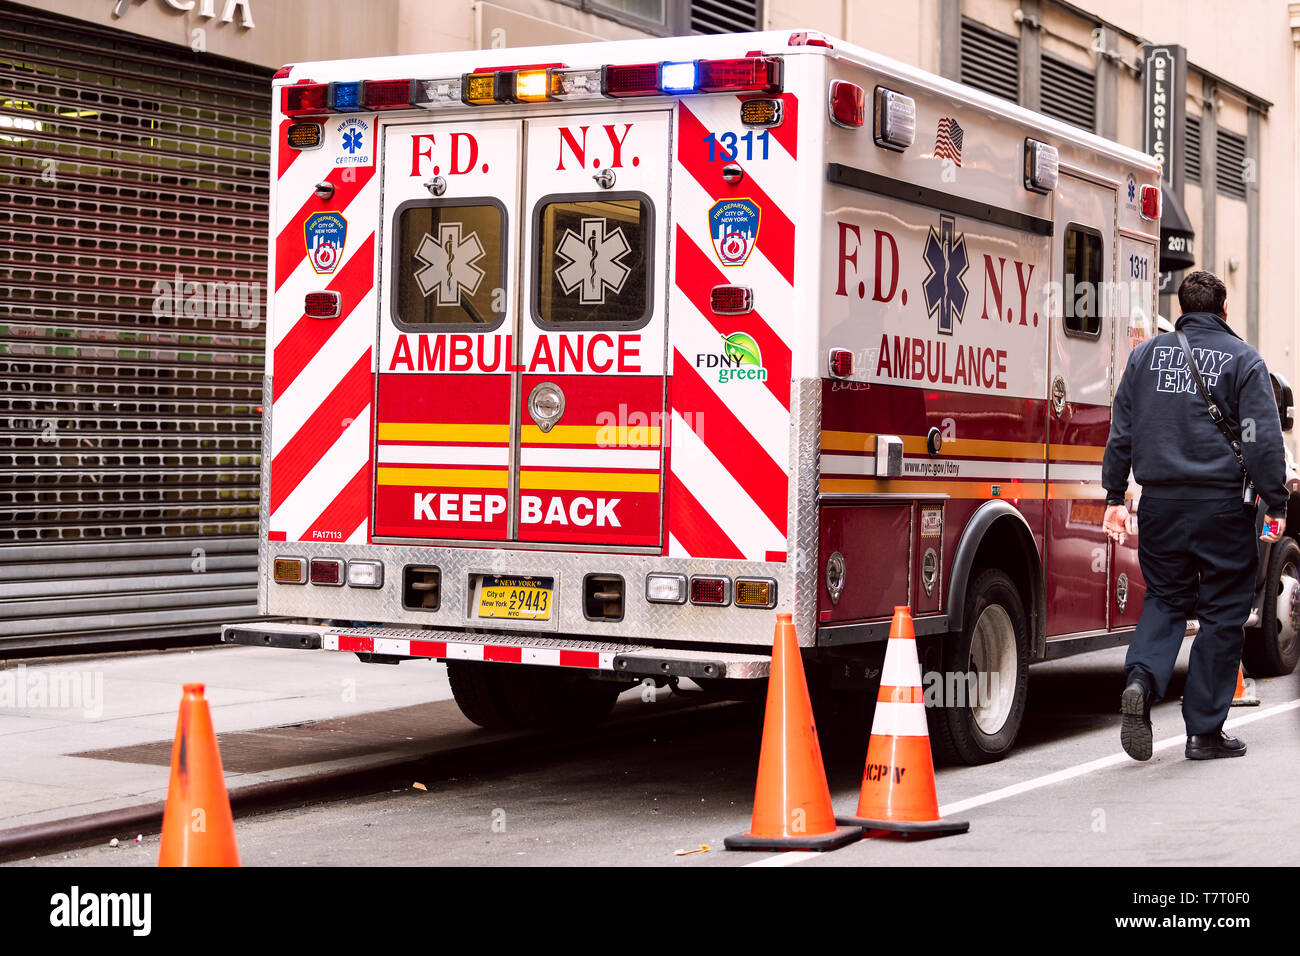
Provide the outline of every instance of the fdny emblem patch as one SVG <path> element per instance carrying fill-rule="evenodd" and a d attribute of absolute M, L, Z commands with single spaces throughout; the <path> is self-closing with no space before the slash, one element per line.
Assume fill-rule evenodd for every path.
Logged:
<path fill-rule="evenodd" d="M 309 261 L 317 274 L 325 275 L 334 274 L 343 253 L 346 239 L 347 225 L 346 219 L 339 212 L 321 212 L 309 216 L 304 225 L 305 240 Z"/>
<path fill-rule="evenodd" d="M 715 253 L 723 266 L 740 266 L 745 264 L 756 242 L 760 224 L 760 208 L 750 198 L 721 200 L 712 206 L 709 213 L 711 235 Z"/>

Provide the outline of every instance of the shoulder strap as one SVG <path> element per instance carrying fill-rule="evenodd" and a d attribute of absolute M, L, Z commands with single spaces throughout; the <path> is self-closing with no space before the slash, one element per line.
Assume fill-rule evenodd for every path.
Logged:
<path fill-rule="evenodd" d="M 1229 443 L 1237 462 L 1244 473 L 1248 473 L 1241 451 L 1240 442 L 1228 424 L 1224 415 L 1209 393 L 1197 367 L 1191 347 L 1183 331 L 1174 330 L 1187 362 L 1191 376 L 1202 398 L 1206 404 L 1209 415 Z"/>

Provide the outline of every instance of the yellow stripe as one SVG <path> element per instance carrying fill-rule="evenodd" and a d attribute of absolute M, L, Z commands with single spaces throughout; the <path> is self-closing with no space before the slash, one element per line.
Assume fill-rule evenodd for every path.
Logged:
<path fill-rule="evenodd" d="M 521 431 L 522 442 L 526 444 L 580 444 L 614 448 L 619 447 L 650 448 L 659 446 L 661 429 L 656 426 L 610 426 L 556 425 L 548 432 L 543 432 L 537 425 L 525 424 Z"/>
<path fill-rule="evenodd" d="M 524 470 L 520 476 L 521 490 L 611 491 L 634 492 L 659 492 L 659 474 L 629 474 L 570 472 L 543 472 Z"/>
<path fill-rule="evenodd" d="M 510 438 L 508 425 L 488 424 L 400 423 L 382 423 L 378 425 L 377 434 L 379 441 L 423 441 L 508 443 Z"/>
<path fill-rule="evenodd" d="M 1020 458 L 1044 461 L 1046 446 L 1039 442 L 1024 442 L 964 439 L 944 439 L 940 455 L 958 455 L 985 458 Z M 822 431 L 821 450 L 826 451 L 874 452 L 877 433 L 829 431 Z M 1105 446 L 1078 446 L 1052 445 L 1050 461 L 1071 461 L 1102 462 Z M 898 436 L 902 438 L 905 453 L 918 455 L 929 454 L 925 436 Z"/>
<path fill-rule="evenodd" d="M 377 484 L 383 486 L 403 486 L 504 489 L 508 488 L 508 472 L 501 470 L 407 467 L 394 468 L 380 467 L 378 471 Z"/>
<path fill-rule="evenodd" d="M 978 481 L 902 480 L 898 479 L 858 479 L 822 478 L 818 487 L 822 494 L 911 494 L 921 498 L 930 495 L 946 495 L 951 498 L 970 499 L 1044 499 L 1045 487 L 1042 482 Z M 1107 492 L 1099 483 L 1071 482 L 1049 483 L 1045 495 L 1052 499 L 1104 500 Z M 992 492 L 993 485 L 1000 486 L 1000 494 L 995 496 Z"/>

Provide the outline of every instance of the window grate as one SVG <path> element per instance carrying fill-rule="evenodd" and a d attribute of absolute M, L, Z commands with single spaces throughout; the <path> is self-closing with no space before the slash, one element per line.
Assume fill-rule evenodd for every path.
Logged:
<path fill-rule="evenodd" d="M 1019 38 L 995 31 L 973 20 L 963 17 L 961 27 L 960 82 L 1015 102 L 1019 101 Z"/>
<path fill-rule="evenodd" d="M 1042 56 L 1041 89 L 1041 111 L 1046 115 L 1091 131 L 1095 129 L 1095 112 L 1096 78 L 1093 72 L 1045 51 Z"/>
<path fill-rule="evenodd" d="M 1218 128 L 1217 133 L 1216 166 L 1216 184 L 1218 192 L 1231 198 L 1242 200 L 1246 199 L 1246 188 L 1249 170 L 1246 155 L 1246 137 Z"/>
<path fill-rule="evenodd" d="M 715 34 L 758 31 L 762 25 L 762 5 L 760 0 L 692 0 L 690 7 L 690 24 L 692 32 L 702 34 Z"/>
<path fill-rule="evenodd" d="M 1200 183 L 1202 179 L 1201 155 L 1201 122 L 1200 117 L 1188 115 L 1185 120 L 1185 141 L 1184 164 L 1185 179 L 1189 182 Z"/>

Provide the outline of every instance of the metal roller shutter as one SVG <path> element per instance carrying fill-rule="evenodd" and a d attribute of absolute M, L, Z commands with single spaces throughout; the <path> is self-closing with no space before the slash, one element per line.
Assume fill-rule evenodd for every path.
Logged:
<path fill-rule="evenodd" d="M 1046 115 L 1092 131 L 1095 127 L 1095 98 L 1096 78 L 1093 72 L 1049 53 L 1043 52 L 1041 67 L 1041 111 Z"/>
<path fill-rule="evenodd" d="M 960 71 L 961 82 L 989 93 L 1017 102 L 1019 98 L 1019 39 L 996 31 L 964 16 L 961 23 Z"/>
<path fill-rule="evenodd" d="M 0 3 L 0 295 L 5 303 L 0 321 L 0 616 L 0 651 L 213 632 L 219 622 L 256 614 L 256 572 L 268 196 L 270 71 Z"/>

